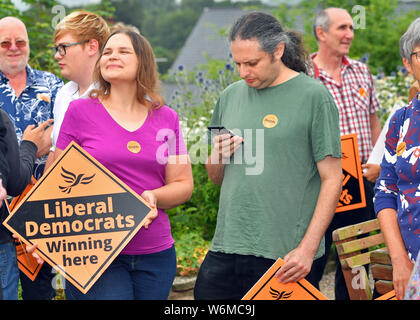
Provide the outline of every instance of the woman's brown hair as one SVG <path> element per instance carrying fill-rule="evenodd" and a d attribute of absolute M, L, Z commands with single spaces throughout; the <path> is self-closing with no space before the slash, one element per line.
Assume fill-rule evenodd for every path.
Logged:
<path fill-rule="evenodd" d="M 103 51 L 109 39 L 114 35 L 122 33 L 127 35 L 130 39 L 139 62 L 136 79 L 137 87 L 137 98 L 140 103 L 145 105 L 147 100 L 151 101 L 153 110 L 160 107 L 164 104 L 164 100 L 159 93 L 160 85 L 155 57 L 151 46 L 147 39 L 138 33 L 128 30 L 117 30 L 110 35 L 101 49 L 100 55 L 102 58 Z M 95 98 L 108 96 L 110 92 L 111 84 L 105 80 L 102 76 L 100 68 L 100 57 L 96 64 L 94 74 L 94 79 L 98 84 L 98 89 L 91 92 L 90 97 Z"/>

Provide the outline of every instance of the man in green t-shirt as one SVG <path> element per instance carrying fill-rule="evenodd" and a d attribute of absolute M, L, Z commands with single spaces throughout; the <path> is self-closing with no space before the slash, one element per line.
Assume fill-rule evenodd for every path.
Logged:
<path fill-rule="evenodd" d="M 280 256 L 286 263 L 276 275 L 281 283 L 295 282 L 307 276 L 314 260 L 323 255 L 323 236 L 333 216 L 340 195 L 342 182 L 341 149 L 338 112 L 332 97 L 323 85 L 306 75 L 306 56 L 299 36 L 293 32 L 285 32 L 275 18 L 265 13 L 255 12 L 243 16 L 231 27 L 230 38 L 232 55 L 242 79 L 225 89 L 218 100 L 211 122 L 211 126 L 222 126 L 233 131 L 234 135 L 221 134 L 214 136 L 212 151 L 206 164 L 209 177 L 214 183 L 221 185 L 221 191 L 216 229 L 210 250 L 202 264 L 197 279 L 194 293 L 196 299 L 241 299 L 255 283 Z"/>

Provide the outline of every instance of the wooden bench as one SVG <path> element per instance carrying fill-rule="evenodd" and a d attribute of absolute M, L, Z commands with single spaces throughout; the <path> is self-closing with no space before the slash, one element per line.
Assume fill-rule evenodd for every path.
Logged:
<path fill-rule="evenodd" d="M 375 287 L 377 292 L 381 295 L 383 295 L 394 289 L 392 281 L 393 277 L 392 270 L 392 265 L 389 253 L 387 248 L 383 248 L 372 251 L 370 258 L 371 262 L 370 263 L 372 275 L 375 282 Z"/>
<path fill-rule="evenodd" d="M 377 219 L 373 219 L 365 222 L 341 228 L 335 230 L 332 235 L 341 264 L 344 277 L 349 294 L 351 300 L 372 300 L 373 290 L 370 285 L 368 275 L 364 266 L 372 263 L 371 267 L 376 289 L 380 295 L 392 290 L 392 268 L 389 257 L 385 245 L 383 236 L 381 232 L 379 223 Z M 372 254 L 375 259 L 372 261 Z"/>

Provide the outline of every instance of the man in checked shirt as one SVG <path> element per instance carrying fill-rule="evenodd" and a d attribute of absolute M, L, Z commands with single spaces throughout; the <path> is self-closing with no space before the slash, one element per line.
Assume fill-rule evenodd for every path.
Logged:
<path fill-rule="evenodd" d="M 376 217 L 373 208 L 374 184 L 379 174 L 380 167 L 376 165 L 366 164 L 373 147 L 381 131 L 381 125 L 376 113 L 381 108 L 377 97 L 371 73 L 366 65 L 348 57 L 349 51 L 354 37 L 353 20 L 349 13 L 345 10 L 340 8 L 328 8 L 318 14 L 315 19 L 313 28 L 318 44 L 318 52 L 311 55 L 313 66 L 313 76 L 323 83 L 331 93 L 339 110 L 341 135 L 356 133 L 357 135 L 360 157 L 364 171 L 364 182 L 367 206 L 364 208 L 340 213 L 336 213 L 325 236 L 326 252 L 324 262 L 317 266 L 318 270 L 317 277 L 321 279 L 330 249 L 332 241 L 332 231 L 338 228 L 372 219 Z M 345 300 L 349 299 L 348 293 L 342 271 L 336 254 L 337 266 L 335 281 L 335 300 Z"/>

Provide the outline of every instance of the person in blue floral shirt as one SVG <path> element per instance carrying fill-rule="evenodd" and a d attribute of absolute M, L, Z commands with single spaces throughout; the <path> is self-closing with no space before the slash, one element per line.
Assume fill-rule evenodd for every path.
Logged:
<path fill-rule="evenodd" d="M 23 133 L 27 126 L 31 124 L 37 124 L 53 118 L 53 107 L 57 91 L 62 87 L 63 83 L 61 79 L 51 73 L 32 69 L 28 64 L 29 55 L 30 51 L 28 38 L 25 26 L 18 18 L 7 17 L 0 20 L 0 39 L 1 43 L 0 54 L 0 107 L 6 111 L 14 123 L 19 143 Z M 38 151 L 38 159 L 34 171 L 35 178 L 38 179 L 42 176 L 46 158 L 41 157 L 48 152 L 52 127 L 45 133 L 45 147 Z"/>
<path fill-rule="evenodd" d="M 24 23 L 15 17 L 0 18 L 0 108 L 6 111 L 14 124 L 18 142 L 21 142 L 23 133 L 29 125 L 37 125 L 53 118 L 53 107 L 57 91 L 62 87 L 63 81 L 51 73 L 32 69 L 28 64 L 30 51 L 28 34 Z M 51 281 L 54 276 L 51 267 L 44 264 L 34 283 L 21 273 L 22 295 L 24 299 L 52 299 L 55 295 L 55 291 L 52 287 Z M 44 131 L 42 142 L 39 146 L 33 174 L 36 179 L 40 178 L 43 173 L 47 154 L 51 145 L 52 126 Z"/>
<path fill-rule="evenodd" d="M 375 200 L 374 205 L 384 238 L 391 257 L 393 269 L 393 282 L 397 298 L 403 300 L 415 261 L 420 249 L 420 118 L 420 93 L 408 105 L 398 110 L 391 119 L 386 137 L 384 155 L 382 160 L 380 174 L 375 187 Z M 400 40 L 400 53 L 407 70 L 413 75 L 416 80 L 420 80 L 420 18 L 417 18 L 410 26 Z"/>

